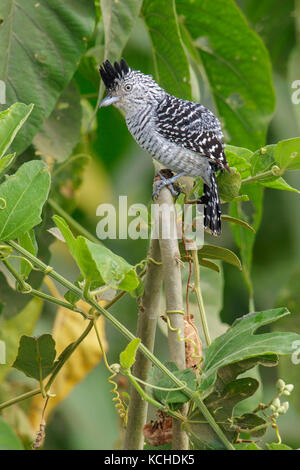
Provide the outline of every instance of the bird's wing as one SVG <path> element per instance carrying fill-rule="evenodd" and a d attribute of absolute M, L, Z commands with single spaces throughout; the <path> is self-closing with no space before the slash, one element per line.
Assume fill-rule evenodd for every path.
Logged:
<path fill-rule="evenodd" d="M 159 103 L 156 112 L 156 128 L 159 133 L 168 140 L 180 146 L 188 149 L 207 157 L 221 168 L 228 168 L 224 151 L 223 136 L 219 120 L 205 106 L 188 101 L 179 99 L 170 95 L 166 95 L 163 100 Z"/>

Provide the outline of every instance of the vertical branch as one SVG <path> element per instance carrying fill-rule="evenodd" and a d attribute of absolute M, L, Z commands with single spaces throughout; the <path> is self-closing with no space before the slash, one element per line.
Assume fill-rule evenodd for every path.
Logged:
<path fill-rule="evenodd" d="M 141 338 L 142 343 L 152 352 L 153 352 L 158 312 L 161 294 L 162 284 L 162 269 L 160 259 L 160 250 L 158 240 L 152 239 L 149 254 L 149 262 L 144 282 L 144 291 L 139 308 L 137 331 L 137 337 Z M 142 431 L 147 418 L 148 404 L 140 395 L 135 388 L 131 385 L 130 396 L 130 403 L 128 415 L 128 422 L 125 437 L 124 448 L 130 450 L 138 450 L 143 449 L 144 440 Z M 146 381 L 151 362 L 138 350 L 133 370 L 133 375 L 145 381 Z"/>
<path fill-rule="evenodd" d="M 180 332 L 180 336 L 183 340 L 184 328 L 184 317 L 182 297 L 182 282 L 180 268 L 180 257 L 177 234 L 176 223 L 176 212 L 171 193 L 167 188 L 163 188 L 160 192 L 157 200 L 159 207 L 159 227 L 160 231 L 159 236 L 159 242 L 163 267 L 163 276 L 165 288 L 166 302 L 166 313 L 169 317 L 171 328 L 168 329 L 168 342 L 169 356 L 170 360 L 176 363 L 179 369 L 186 369 L 185 349 L 185 345 L 184 341 L 178 341 L 178 332 Z M 188 449 L 188 439 L 186 433 L 182 430 L 180 421 L 173 419 L 173 436 L 172 445 L 173 449 Z M 184 414 L 187 410 L 186 405 L 180 410 Z"/>

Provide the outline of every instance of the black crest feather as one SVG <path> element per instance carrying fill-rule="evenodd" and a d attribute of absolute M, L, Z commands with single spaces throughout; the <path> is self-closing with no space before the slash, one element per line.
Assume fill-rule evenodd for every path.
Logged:
<path fill-rule="evenodd" d="M 106 60 L 99 69 L 101 77 L 107 89 L 108 88 L 109 89 L 114 87 L 114 83 L 116 79 L 121 79 L 130 71 L 129 67 L 123 57 L 120 61 L 120 63 L 116 62 L 112 65 L 109 60 Z"/>

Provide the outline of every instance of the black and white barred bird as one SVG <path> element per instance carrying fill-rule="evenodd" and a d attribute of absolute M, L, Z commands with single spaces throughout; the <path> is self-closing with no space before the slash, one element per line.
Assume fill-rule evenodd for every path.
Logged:
<path fill-rule="evenodd" d="M 208 229 L 215 235 L 221 235 L 221 207 L 215 175 L 216 170 L 229 170 L 224 151 L 223 136 L 219 120 L 205 106 L 171 96 L 156 83 L 151 76 L 130 69 L 123 58 L 119 63 L 115 62 L 114 66 L 107 60 L 100 68 L 100 73 L 108 94 L 99 106 L 106 106 L 113 104 L 125 112 L 127 127 L 139 145 L 150 153 L 159 162 L 177 174 L 169 179 L 163 178 L 157 187 L 157 191 L 167 184 L 171 186 L 180 176 L 202 177 L 204 184 L 203 195 L 200 202 L 204 204 L 204 227 Z"/>

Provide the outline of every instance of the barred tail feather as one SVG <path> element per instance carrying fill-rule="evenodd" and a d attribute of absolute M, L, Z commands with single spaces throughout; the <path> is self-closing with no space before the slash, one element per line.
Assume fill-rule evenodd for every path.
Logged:
<path fill-rule="evenodd" d="M 218 236 L 221 234 L 221 206 L 219 196 L 218 189 L 214 172 L 211 172 L 210 181 L 210 186 L 204 183 L 203 190 L 203 195 L 200 202 L 204 204 L 204 228 L 210 230 L 213 235 Z"/>

